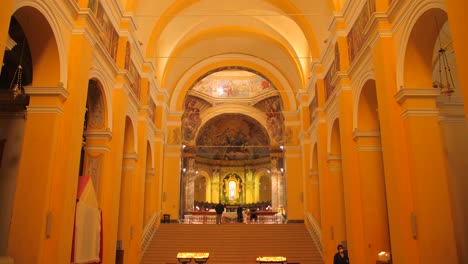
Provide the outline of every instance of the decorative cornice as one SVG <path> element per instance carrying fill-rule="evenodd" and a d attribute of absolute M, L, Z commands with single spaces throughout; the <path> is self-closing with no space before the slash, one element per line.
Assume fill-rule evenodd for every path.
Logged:
<path fill-rule="evenodd" d="M 145 178 L 145 183 L 148 184 L 152 184 L 154 181 L 154 179 L 152 178 Z"/>
<path fill-rule="evenodd" d="M 430 88 L 406 88 L 402 87 L 396 94 L 395 96 L 394 96 L 398 103 L 402 104 L 405 100 L 412 98 L 435 98 L 440 95 L 440 91 L 438 89 Z"/>
<path fill-rule="evenodd" d="M 69 91 L 62 86 L 64 85 L 60 85 L 55 87 L 50 87 L 30 86 L 26 86 L 24 87 L 26 94 L 27 94 L 32 97 L 39 96 L 50 96 L 50 97 L 54 96 L 59 97 L 62 102 L 66 100 L 69 94 Z"/>
<path fill-rule="evenodd" d="M 340 167 L 330 167 L 329 170 L 331 172 L 338 172 L 336 173 L 342 172 L 342 168 Z"/>
<path fill-rule="evenodd" d="M 122 169 L 128 171 L 132 171 L 136 170 L 136 166 L 132 165 L 128 166 L 122 166 Z"/>
<path fill-rule="evenodd" d="M 435 109 L 405 109 L 401 115 L 403 119 L 405 119 L 409 117 L 416 117 L 414 116 L 423 117 L 435 117 L 439 116 L 439 110 Z"/>
<path fill-rule="evenodd" d="M 381 152 L 382 150 L 383 149 L 379 146 L 358 146 L 357 148 L 356 146 L 356 151 L 361 152 Z"/>
<path fill-rule="evenodd" d="M 137 160 L 138 158 L 138 154 L 135 152 L 131 152 L 133 153 L 124 153 L 123 158 L 124 159 L 133 160 Z"/>
<path fill-rule="evenodd" d="M 33 114 L 31 113 L 40 114 L 52 114 L 63 115 L 63 110 L 61 107 L 55 106 L 27 106 L 27 110 L 28 114 Z"/>
<path fill-rule="evenodd" d="M 337 25 L 338 25 L 345 22 L 345 20 L 344 16 L 342 12 L 334 12 L 334 13 L 328 27 L 328 31 L 333 32 L 331 31 L 336 31 Z"/>
<path fill-rule="evenodd" d="M 362 131 L 356 128 L 353 132 L 353 139 L 359 138 L 362 137 L 380 137 L 380 131 L 378 130 L 366 131 Z"/>
<path fill-rule="evenodd" d="M 91 130 L 87 129 L 84 134 L 87 138 L 99 139 L 102 138 L 107 140 L 111 140 L 112 138 L 112 133 L 109 129 L 101 130 Z"/>
<path fill-rule="evenodd" d="M 86 146 L 83 148 L 87 151 L 98 152 L 102 152 L 107 153 L 111 152 L 110 148 L 106 146 Z"/>
<path fill-rule="evenodd" d="M 327 158 L 326 156 L 327 162 L 334 161 L 341 161 L 341 156 L 332 154 L 331 153 L 327 153 Z"/>
<path fill-rule="evenodd" d="M 388 17 L 388 15 L 384 13 L 375 13 L 371 20 L 371 36 L 369 37 L 368 46 L 372 48 L 375 47 L 376 44 L 379 39 L 383 37 L 392 37 L 393 35 Z M 381 24 L 385 24 L 389 26 L 386 28 L 379 28 L 379 25 L 383 25 Z"/>

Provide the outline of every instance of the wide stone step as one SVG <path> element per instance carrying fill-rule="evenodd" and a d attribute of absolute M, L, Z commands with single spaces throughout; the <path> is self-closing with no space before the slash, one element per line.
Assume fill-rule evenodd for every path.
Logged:
<path fill-rule="evenodd" d="M 211 225 L 169 224 L 162 224 L 157 231 L 146 251 L 141 264 L 167 264 L 178 263 L 176 257 L 178 252 L 207 252 L 211 254 L 207 263 L 218 264 L 241 263 L 256 263 L 256 258 L 260 256 L 285 256 L 289 263 L 312 264 L 323 264 L 320 253 L 313 242 L 304 224 L 285 224 L 273 225 L 259 224 L 255 225 L 235 224 Z"/>

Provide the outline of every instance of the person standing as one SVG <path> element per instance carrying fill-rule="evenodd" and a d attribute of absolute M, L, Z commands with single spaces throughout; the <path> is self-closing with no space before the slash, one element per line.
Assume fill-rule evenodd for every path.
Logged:
<path fill-rule="evenodd" d="M 333 264 L 349 264 L 349 258 L 347 252 L 346 250 L 345 252 L 343 245 L 339 244 L 337 247 L 338 252 L 334 255 L 334 259 Z"/>
<path fill-rule="evenodd" d="M 215 206 L 215 210 L 217 215 L 216 220 L 216 224 L 221 224 L 222 220 L 222 215 L 224 211 L 224 206 L 221 202 L 221 201 Z"/>
<path fill-rule="evenodd" d="M 243 222 L 243 210 L 242 206 L 238 205 L 240 206 L 237 209 L 237 218 L 238 222 Z"/>

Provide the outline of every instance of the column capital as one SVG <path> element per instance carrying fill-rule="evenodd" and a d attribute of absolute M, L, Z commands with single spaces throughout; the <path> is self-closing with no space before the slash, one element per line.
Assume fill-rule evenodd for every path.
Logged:
<path fill-rule="evenodd" d="M 61 102 L 64 102 L 67 98 L 69 94 L 68 90 L 64 88 L 63 84 L 60 84 L 56 86 L 26 86 L 24 87 L 25 93 L 29 95 L 31 97 L 55 97 L 59 98 Z"/>
<path fill-rule="evenodd" d="M 340 161 L 341 161 L 341 156 L 339 155 L 334 154 L 330 153 L 327 153 L 327 162 Z"/>
<path fill-rule="evenodd" d="M 403 87 L 396 93 L 395 98 L 402 107 L 403 111 L 401 115 L 403 119 L 405 119 L 412 116 L 435 117 L 439 115 L 439 111 L 437 107 L 436 100 L 437 97 L 440 96 L 440 90 L 433 88 L 405 88 Z"/>
<path fill-rule="evenodd" d="M 376 138 L 380 137 L 380 131 L 378 130 L 372 130 L 368 131 L 360 130 L 356 128 L 353 132 L 353 139 L 355 140 L 359 138 Z"/>
<path fill-rule="evenodd" d="M 135 152 L 131 152 L 133 153 L 124 153 L 123 158 L 125 160 L 135 160 L 135 162 L 138 158 L 138 154 Z"/>
<path fill-rule="evenodd" d="M 57 85 L 59 86 L 28 86 L 24 87 L 26 93 L 30 98 L 30 102 L 28 107 L 27 105 L 27 113 L 49 114 L 53 114 L 62 115 L 63 111 L 62 103 L 68 98 L 69 92 L 64 88 L 62 84 Z"/>
<path fill-rule="evenodd" d="M 440 91 L 438 89 L 432 88 L 411 88 L 401 87 L 399 91 L 395 94 L 395 99 L 399 102 L 397 103 L 403 104 L 406 100 L 411 99 L 434 99 L 440 95 Z"/>
<path fill-rule="evenodd" d="M 101 130 L 92 130 L 86 129 L 86 130 L 84 133 L 84 134 L 87 138 L 94 139 L 100 139 L 111 140 L 112 138 L 112 133 L 109 129 Z"/>

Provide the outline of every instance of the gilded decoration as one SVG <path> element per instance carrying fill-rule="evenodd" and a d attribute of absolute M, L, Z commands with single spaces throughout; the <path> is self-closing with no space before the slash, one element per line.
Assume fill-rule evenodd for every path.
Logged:
<path fill-rule="evenodd" d="M 243 181 L 241 177 L 239 175 L 235 174 L 228 174 L 223 178 L 222 185 L 222 200 L 229 203 L 239 203 L 243 202 L 242 195 L 243 189 L 242 184 L 243 186 Z"/>

